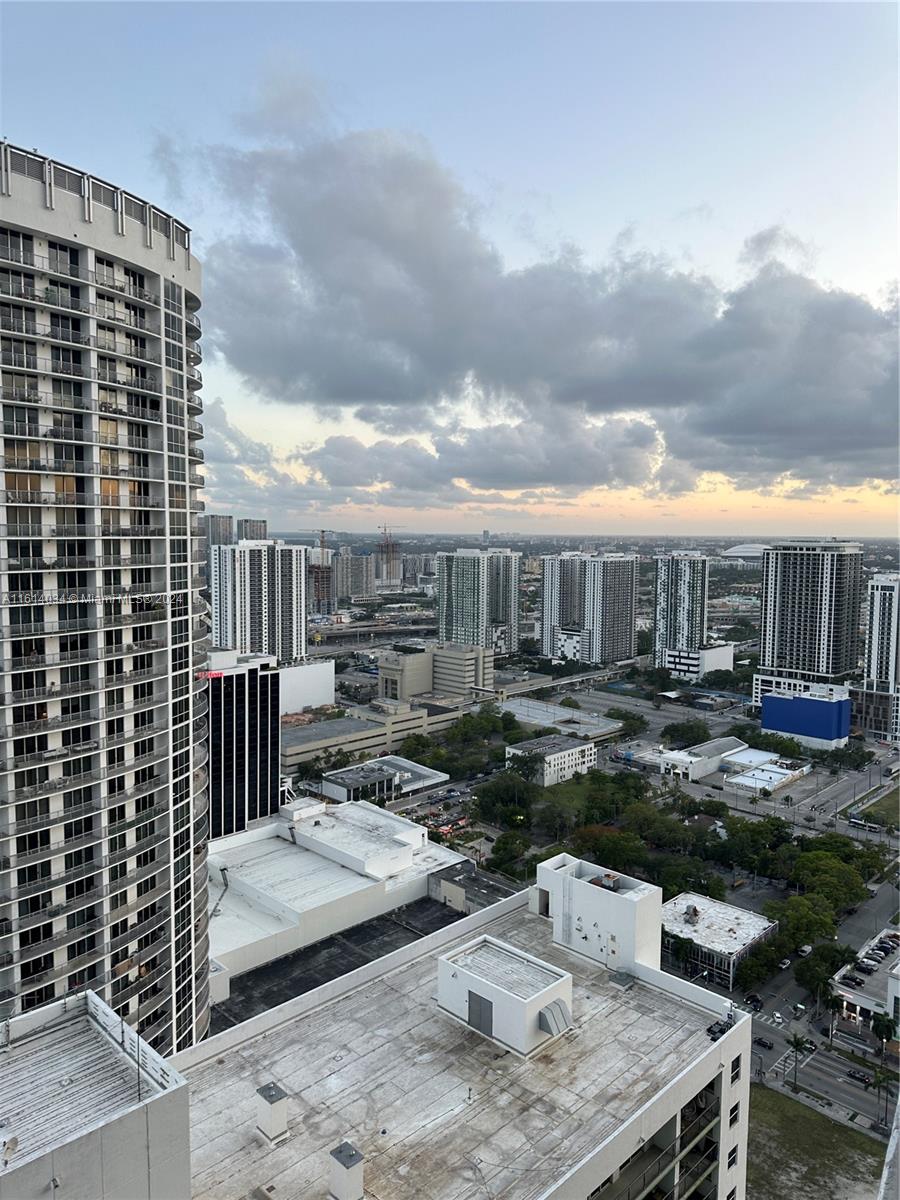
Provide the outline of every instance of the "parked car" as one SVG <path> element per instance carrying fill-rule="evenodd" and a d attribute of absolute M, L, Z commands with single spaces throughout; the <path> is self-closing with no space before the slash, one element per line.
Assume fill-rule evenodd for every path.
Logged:
<path fill-rule="evenodd" d="M 864 981 L 857 976 L 851 975 L 845 975 L 842 982 L 846 983 L 853 987 L 861 987 Z"/>
<path fill-rule="evenodd" d="M 877 969 L 874 965 L 870 966 L 862 962 L 857 962 L 854 966 L 854 970 L 859 971 L 869 976 L 873 975 Z"/>
<path fill-rule="evenodd" d="M 777 1012 L 773 1012 L 773 1020 L 777 1026 L 783 1024 L 783 1018 L 780 1013 L 781 1012 Z"/>
<path fill-rule="evenodd" d="M 780 970 L 784 970 L 788 969 L 791 965 L 791 961 L 789 957 L 783 959 L 779 962 L 778 967 Z"/>
<path fill-rule="evenodd" d="M 855 1069 L 851 1069 L 847 1071 L 848 1077 L 862 1084 L 867 1085 L 871 1085 L 871 1078 L 862 1071 Z"/>
<path fill-rule="evenodd" d="M 771 1041 L 763 1037 L 754 1037 L 753 1043 L 767 1050 L 771 1050 L 774 1049 L 774 1043 Z"/>

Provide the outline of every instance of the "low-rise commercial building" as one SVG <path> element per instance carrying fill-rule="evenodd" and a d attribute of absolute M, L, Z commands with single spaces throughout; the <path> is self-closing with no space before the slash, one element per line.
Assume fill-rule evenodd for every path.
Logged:
<path fill-rule="evenodd" d="M 284 805 L 279 817 L 246 832 L 212 842 L 209 851 L 210 891 L 210 956 L 221 969 L 217 974 L 215 1002 L 226 998 L 229 979 L 344 930 L 428 895 L 428 875 L 465 860 L 456 851 L 430 842 L 425 827 L 364 801 L 330 805 L 316 798 L 297 798 Z"/>
<path fill-rule="evenodd" d="M 381 804 L 428 789 L 449 781 L 449 774 L 428 768 L 402 757 L 386 755 L 361 764 L 325 773 L 314 789 L 329 799 L 339 803 L 363 800 Z"/>
<path fill-rule="evenodd" d="M 592 712 L 524 697 L 516 697 L 499 702 L 502 710 L 515 716 L 522 724 L 540 727 L 555 727 L 562 732 L 580 736 L 596 742 L 608 740 L 618 735 L 622 728 L 622 722 L 599 716 Z"/>
<path fill-rule="evenodd" d="M 714 773 L 722 767 L 723 762 L 729 755 L 747 748 L 746 743 L 735 737 L 722 737 L 682 750 L 663 751 L 660 755 L 661 774 L 689 781 L 696 781 Z"/>
<path fill-rule="evenodd" d="M 736 970 L 742 960 L 777 933 L 778 925 L 761 914 L 693 893 L 682 893 L 662 906 L 662 943 L 664 958 L 669 964 L 694 976 L 699 976 L 733 991 Z"/>
<path fill-rule="evenodd" d="M 745 1200 L 752 1020 L 725 999 L 660 969 L 661 892 L 653 886 L 561 854 L 538 867 L 538 884 L 213 1038 L 178 1056 L 174 1063 L 192 1085 L 193 1200 L 231 1200 L 275 1186 L 288 1195 L 452 1200 L 489 1193 L 500 1200 L 629 1200 L 652 1195 L 710 1200 Z M 290 1138 L 289 1150 L 275 1153 L 254 1134 L 258 1080 L 271 1079 L 286 1100 L 279 1134 Z"/>
<path fill-rule="evenodd" d="M 823 688 L 812 685 L 806 693 L 793 695 L 765 694 L 761 696 L 761 727 L 763 731 L 787 736 L 809 747 L 829 750 L 847 745 L 851 723 L 851 703 L 849 689 L 835 687 Z"/>
<path fill-rule="evenodd" d="M 852 965 L 844 967 L 832 978 L 833 992 L 844 1003 L 839 1018 L 862 1033 L 869 1031 L 875 1014 L 885 1014 L 897 1021 L 900 1029 L 900 945 L 895 945 L 895 949 L 886 955 L 882 961 L 871 959 L 878 964 L 871 974 L 856 971 Z M 879 944 L 895 944 L 896 929 L 890 928 L 881 931 L 866 942 L 857 953 L 857 961 L 866 961 L 869 952 Z M 846 981 L 848 975 L 862 982 L 854 985 Z"/>
<path fill-rule="evenodd" d="M 594 742 L 562 735 L 551 735 L 521 742 L 506 748 L 506 763 L 508 768 L 516 770 L 516 760 L 522 757 L 539 759 L 533 781 L 543 789 L 568 780 L 577 774 L 583 774 L 596 766 L 596 746 Z"/>
<path fill-rule="evenodd" d="M 0 1200 L 32 1200 L 56 1196 L 89 1197 L 93 1200 L 153 1199 L 191 1200 L 188 1088 L 184 1078 L 91 990 L 34 1009 L 4 1023 L 0 1039 Z"/>
<path fill-rule="evenodd" d="M 673 677 L 693 681 L 699 680 L 710 671 L 732 671 L 734 664 L 734 643 L 708 643 L 695 649 L 681 648 L 666 648 L 662 650 L 662 666 L 670 671 Z"/>

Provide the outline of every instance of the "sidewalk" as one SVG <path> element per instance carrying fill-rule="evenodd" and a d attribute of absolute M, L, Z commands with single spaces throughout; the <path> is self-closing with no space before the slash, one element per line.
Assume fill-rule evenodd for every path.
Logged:
<path fill-rule="evenodd" d="M 795 1093 L 792 1083 L 775 1080 L 757 1080 L 753 1081 L 759 1086 L 767 1087 L 780 1092 L 796 1100 L 817 1111 L 821 1111 L 831 1119 L 850 1128 L 856 1129 L 885 1144 L 889 1141 L 889 1129 L 883 1130 L 876 1126 L 875 1120 L 858 1113 L 855 1118 L 850 1110 L 836 1102 L 822 1098 L 806 1091 L 800 1082 Z"/>

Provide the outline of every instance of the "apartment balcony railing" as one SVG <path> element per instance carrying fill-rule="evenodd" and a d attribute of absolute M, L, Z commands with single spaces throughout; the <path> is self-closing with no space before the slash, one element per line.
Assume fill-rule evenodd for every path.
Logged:
<path fill-rule="evenodd" d="M 77 266 L 57 257 L 42 256 L 29 250 L 19 249 L 6 243 L 0 243 L 0 260 L 25 266 L 47 274 L 52 274 L 80 280 L 124 295 L 128 295 L 159 307 L 159 295 L 108 272 L 104 271 L 94 271 L 85 267 Z"/>

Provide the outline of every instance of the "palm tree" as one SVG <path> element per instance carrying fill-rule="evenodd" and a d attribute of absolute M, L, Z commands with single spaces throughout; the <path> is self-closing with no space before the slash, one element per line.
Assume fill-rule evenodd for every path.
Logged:
<path fill-rule="evenodd" d="M 795 1093 L 797 1090 L 797 1076 L 800 1054 L 806 1052 L 806 1039 L 802 1036 L 798 1034 L 794 1034 L 789 1037 L 788 1042 L 789 1048 L 793 1050 L 794 1054 L 793 1068 L 794 1080 L 793 1086 Z"/>
<path fill-rule="evenodd" d="M 873 1034 L 881 1041 L 881 1058 L 884 1062 L 887 1042 L 895 1039 L 897 1031 L 897 1022 L 888 1013 L 875 1013 L 872 1019 L 871 1026 Z"/>
<path fill-rule="evenodd" d="M 882 1121 L 880 1106 L 880 1098 L 883 1090 L 886 1098 L 883 1122 L 886 1126 L 887 1121 L 891 1090 L 893 1079 L 892 1075 L 882 1067 L 876 1067 L 870 1080 L 865 1085 L 866 1092 L 873 1086 L 876 1090 L 876 1111 L 878 1115 L 878 1120 Z"/>

